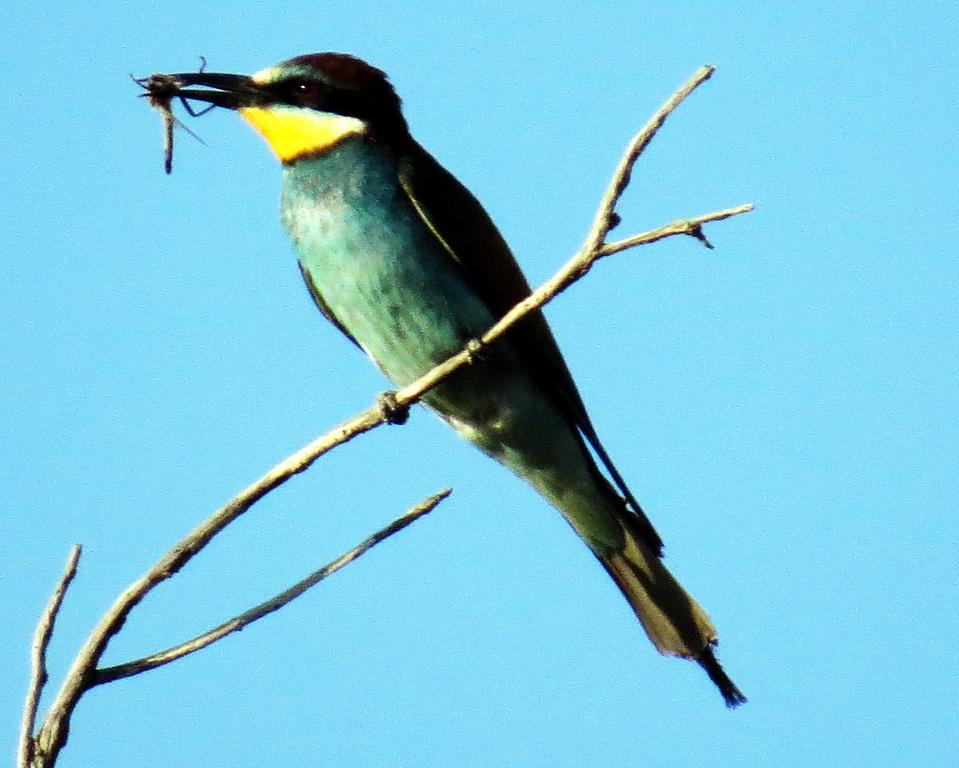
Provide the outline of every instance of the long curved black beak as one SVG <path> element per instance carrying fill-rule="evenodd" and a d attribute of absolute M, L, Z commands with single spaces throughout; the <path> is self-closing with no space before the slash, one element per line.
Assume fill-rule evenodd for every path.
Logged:
<path fill-rule="evenodd" d="M 146 95 L 151 101 L 168 103 L 175 98 L 204 102 L 216 106 L 232 110 L 261 105 L 272 100 L 272 96 L 248 76 L 224 73 L 193 72 L 191 73 L 155 74 L 145 78 L 136 79 L 137 83 L 146 90 Z M 201 90 L 192 86 L 203 86 Z"/>

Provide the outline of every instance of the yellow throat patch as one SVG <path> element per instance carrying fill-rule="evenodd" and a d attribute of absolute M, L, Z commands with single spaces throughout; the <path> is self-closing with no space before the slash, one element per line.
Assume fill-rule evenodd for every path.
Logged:
<path fill-rule="evenodd" d="M 348 136 L 365 133 L 366 127 L 364 122 L 356 118 L 281 105 L 262 107 L 248 107 L 238 110 L 242 117 L 262 135 L 281 162 L 290 162 L 305 154 L 326 150 Z"/>

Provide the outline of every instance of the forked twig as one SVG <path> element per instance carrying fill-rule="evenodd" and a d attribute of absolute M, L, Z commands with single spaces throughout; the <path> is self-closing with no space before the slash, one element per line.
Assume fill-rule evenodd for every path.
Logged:
<path fill-rule="evenodd" d="M 116 666 L 98 669 L 89 683 L 91 687 L 134 675 L 159 667 L 191 654 L 229 635 L 278 610 L 326 578 L 360 557 L 377 544 L 396 533 L 430 512 L 453 492 L 448 488 L 429 497 L 389 524 L 346 552 L 272 598 L 187 641 L 149 656 Z"/>
<path fill-rule="evenodd" d="M 618 202 L 631 180 L 633 166 L 670 114 L 697 88 L 710 78 L 715 71 L 715 67 L 707 65 L 702 67 L 661 106 L 633 138 L 628 145 L 601 200 L 592 225 L 581 251 L 598 251 L 606 239 L 610 230 L 619 223 L 619 218 L 615 211 Z"/>

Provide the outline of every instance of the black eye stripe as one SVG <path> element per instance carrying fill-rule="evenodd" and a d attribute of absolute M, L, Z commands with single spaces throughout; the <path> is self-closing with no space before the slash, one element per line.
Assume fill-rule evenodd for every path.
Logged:
<path fill-rule="evenodd" d="M 390 109 L 384 110 L 375 95 L 358 87 L 343 86 L 319 77 L 292 76 L 266 86 L 278 103 L 356 118 L 372 125 L 386 124 L 385 118 L 390 117 Z M 394 108 L 398 110 L 398 102 Z"/>
<path fill-rule="evenodd" d="M 360 116 L 356 113 L 362 111 L 362 106 L 351 92 L 342 90 L 321 80 L 309 78 L 293 78 L 273 84 L 270 89 L 280 101 L 295 106 L 299 106 L 351 116 Z"/>
<path fill-rule="evenodd" d="M 303 81 L 294 83 L 292 89 L 294 97 L 302 103 L 310 105 L 317 101 L 323 95 L 324 91 L 320 84 L 314 81 Z"/>
<path fill-rule="evenodd" d="M 274 83 L 270 88 L 278 100 L 293 105 L 318 108 L 329 95 L 331 90 L 327 85 L 316 80 L 297 78 Z"/>

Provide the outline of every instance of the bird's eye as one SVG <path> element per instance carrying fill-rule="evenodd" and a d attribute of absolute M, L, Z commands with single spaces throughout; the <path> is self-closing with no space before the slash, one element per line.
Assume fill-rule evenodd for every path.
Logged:
<path fill-rule="evenodd" d="M 291 99 L 296 103 L 306 105 L 315 104 L 319 99 L 322 94 L 322 85 L 314 81 L 304 80 L 293 81 L 289 89 Z"/>

